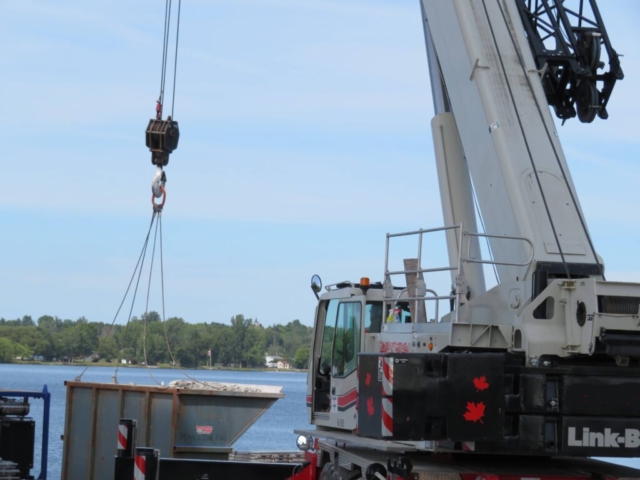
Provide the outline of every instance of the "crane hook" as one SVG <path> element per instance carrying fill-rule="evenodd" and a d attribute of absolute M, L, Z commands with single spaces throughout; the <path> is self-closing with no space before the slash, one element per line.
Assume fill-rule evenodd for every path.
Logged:
<path fill-rule="evenodd" d="M 161 212 L 166 200 L 166 192 L 165 188 L 166 180 L 166 174 L 163 170 L 161 166 L 158 166 L 155 174 L 152 180 L 151 188 L 152 190 L 152 195 L 151 199 L 154 211 L 155 212 Z M 159 198 L 162 197 L 162 200 L 160 204 L 155 204 L 155 198 Z"/>
<path fill-rule="evenodd" d="M 161 187 L 162 189 L 167 181 L 166 174 L 161 166 L 158 166 L 155 174 L 152 180 L 151 186 L 153 195 L 156 198 L 160 198 L 162 195 Z"/>

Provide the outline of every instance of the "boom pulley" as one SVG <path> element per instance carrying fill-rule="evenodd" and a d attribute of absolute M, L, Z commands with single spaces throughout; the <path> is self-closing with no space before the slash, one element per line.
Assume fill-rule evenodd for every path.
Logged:
<path fill-rule="evenodd" d="M 557 117 L 565 121 L 576 116 L 584 123 L 591 123 L 597 116 L 603 119 L 609 118 L 606 107 L 616 82 L 624 78 L 618 55 L 612 46 L 595 0 L 518 0 L 517 4 L 537 67 L 542 72 L 542 82 L 548 103 L 554 108 Z M 608 59 L 608 71 L 605 62 L 604 53 Z"/>

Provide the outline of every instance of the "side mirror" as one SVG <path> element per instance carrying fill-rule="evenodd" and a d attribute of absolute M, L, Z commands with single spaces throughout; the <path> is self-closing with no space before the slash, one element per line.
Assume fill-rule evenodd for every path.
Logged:
<path fill-rule="evenodd" d="M 322 286 L 322 282 L 319 276 L 317 275 L 313 275 L 311 279 L 311 288 L 315 295 L 318 300 L 319 300 L 319 295 L 318 295 L 321 290 Z"/>
<path fill-rule="evenodd" d="M 297 448 L 302 451 L 307 451 L 313 448 L 313 438 L 310 436 L 308 436 L 301 435 L 297 438 L 296 442 Z"/>

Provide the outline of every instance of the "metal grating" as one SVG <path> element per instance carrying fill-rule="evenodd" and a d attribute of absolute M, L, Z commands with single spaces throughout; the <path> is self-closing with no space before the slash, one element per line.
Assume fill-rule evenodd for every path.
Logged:
<path fill-rule="evenodd" d="M 638 315 L 640 310 L 640 297 L 612 296 L 598 296 L 598 312 L 608 314 L 633 315 Z"/>

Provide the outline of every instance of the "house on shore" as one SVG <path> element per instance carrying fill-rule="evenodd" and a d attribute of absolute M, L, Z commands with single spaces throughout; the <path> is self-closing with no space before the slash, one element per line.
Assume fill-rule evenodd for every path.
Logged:
<path fill-rule="evenodd" d="M 279 368 L 278 366 L 278 362 L 283 361 L 283 357 L 276 355 L 267 355 L 265 358 L 265 363 L 266 367 L 271 368 Z"/>

